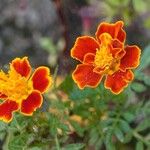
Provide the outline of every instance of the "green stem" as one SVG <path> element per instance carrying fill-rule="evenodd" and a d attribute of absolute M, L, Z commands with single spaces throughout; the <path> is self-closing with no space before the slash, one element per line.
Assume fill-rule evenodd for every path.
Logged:
<path fill-rule="evenodd" d="M 56 149 L 59 150 L 60 150 L 60 147 L 57 135 L 55 137 Z"/>
<path fill-rule="evenodd" d="M 16 126 L 20 133 L 21 131 L 22 133 L 22 130 L 17 120 L 15 115 L 14 114 L 14 118 L 15 124 Z"/>
<path fill-rule="evenodd" d="M 3 147 L 4 150 L 9 150 L 9 145 L 8 147 L 11 137 L 12 137 L 12 133 L 8 128 L 7 136 L 4 144 Z"/>
<path fill-rule="evenodd" d="M 147 145 L 150 146 L 150 143 L 142 136 L 138 133 L 139 132 L 134 131 L 133 132 L 134 137 L 141 141 Z"/>

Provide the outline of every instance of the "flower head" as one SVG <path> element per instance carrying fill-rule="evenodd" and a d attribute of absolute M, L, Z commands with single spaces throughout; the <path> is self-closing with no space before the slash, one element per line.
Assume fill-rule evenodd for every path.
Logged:
<path fill-rule="evenodd" d="M 27 58 L 27 57 L 21 58 L 23 59 L 18 58 L 14 59 L 10 64 L 10 69 L 7 74 L 1 70 L 0 73 L 0 99 L 3 101 L 0 105 L 0 119 L 6 122 L 10 122 L 12 120 L 13 116 L 13 112 L 20 110 L 21 113 L 28 116 L 31 116 L 35 110 L 41 106 L 43 101 L 42 94 L 47 91 L 47 90 L 51 84 L 51 80 L 50 73 L 48 68 L 43 66 L 37 68 L 31 76 L 31 67 Z"/>
<path fill-rule="evenodd" d="M 71 56 L 81 62 L 81 64 L 77 65 L 77 66 L 72 75 L 74 81 L 76 82 L 80 89 L 82 89 L 85 87 L 96 87 L 101 81 L 104 75 L 106 78 L 104 84 L 105 88 L 110 89 L 114 94 L 118 94 L 123 91 L 123 90 L 128 84 L 128 83 L 132 81 L 134 77 L 134 75 L 131 69 L 135 69 L 139 64 L 141 49 L 135 45 L 130 46 L 126 45 L 125 44 L 126 34 L 124 30 L 123 29 L 123 21 L 119 21 L 113 24 L 105 23 L 101 23 L 98 28 L 96 32 L 96 38 L 90 37 L 91 36 L 86 36 L 78 37 L 72 49 L 71 50 Z"/>

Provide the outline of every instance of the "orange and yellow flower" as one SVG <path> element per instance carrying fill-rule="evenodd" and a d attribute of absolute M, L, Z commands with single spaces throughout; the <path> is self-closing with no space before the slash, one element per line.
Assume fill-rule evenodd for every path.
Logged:
<path fill-rule="evenodd" d="M 28 116 L 31 116 L 36 109 L 40 107 L 41 107 L 43 100 L 42 94 L 47 91 L 52 82 L 49 69 L 46 67 L 42 66 L 37 68 L 31 76 L 31 67 L 27 57 L 21 58 L 23 59 L 18 58 L 14 59 L 10 64 L 10 69 L 7 74 L 1 70 L 0 73 L 0 100 L 1 98 L 2 102 L 0 105 L 0 120 L 2 120 L 5 122 L 9 122 L 12 120 L 13 116 L 13 112 L 20 110 L 21 113 Z"/>
<path fill-rule="evenodd" d="M 128 83 L 132 81 L 134 77 L 134 75 L 131 69 L 135 69 L 139 64 L 140 56 L 141 51 L 139 47 L 135 45 L 129 46 L 130 45 L 125 45 L 126 34 L 124 30 L 123 29 L 123 21 L 119 21 L 113 24 L 105 23 L 101 23 L 98 28 L 96 34 L 96 38 L 90 37 L 91 36 L 86 36 L 78 37 L 72 49 L 71 50 L 71 56 L 81 62 L 81 64 L 77 65 L 77 66 L 72 75 L 74 81 L 76 82 L 80 89 L 82 89 L 85 87 L 97 87 L 98 85 L 101 81 L 104 75 L 106 78 L 104 84 L 105 88 L 110 89 L 114 94 L 118 94 L 123 91 L 123 90 L 128 84 Z"/>

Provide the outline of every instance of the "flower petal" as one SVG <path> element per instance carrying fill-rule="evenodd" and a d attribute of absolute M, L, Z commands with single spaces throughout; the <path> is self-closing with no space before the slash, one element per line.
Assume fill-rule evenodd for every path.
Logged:
<path fill-rule="evenodd" d="M 86 64 L 93 64 L 95 57 L 96 56 L 92 53 L 87 53 L 84 57 L 83 63 Z"/>
<path fill-rule="evenodd" d="M 125 52 L 126 52 L 124 56 L 121 60 L 120 64 L 120 68 L 122 71 L 126 71 L 124 70 L 129 69 L 136 68 L 139 64 L 141 51 L 140 48 L 134 45 L 132 46 L 126 46 L 125 48 Z"/>
<path fill-rule="evenodd" d="M 85 54 L 90 53 L 96 54 L 94 53 L 96 53 L 96 49 L 99 48 L 99 45 L 95 39 L 89 36 L 82 36 L 84 37 L 79 37 L 77 38 L 75 43 L 72 49 L 71 50 L 71 56 L 76 59 L 82 62 L 84 58 Z"/>
<path fill-rule="evenodd" d="M 33 74 L 31 78 L 31 79 L 33 82 L 33 88 L 36 90 L 41 91 L 39 92 L 44 93 L 49 87 L 52 81 L 51 82 L 50 72 L 49 68 L 42 66 L 43 67 L 38 67 Z"/>
<path fill-rule="evenodd" d="M 105 88 L 110 89 L 114 94 L 118 94 L 123 91 L 123 89 L 127 86 L 129 82 L 133 80 L 134 76 L 133 72 L 130 70 L 126 70 L 126 72 L 118 71 L 111 75 L 107 75 L 104 85 L 105 85 Z"/>
<path fill-rule="evenodd" d="M 13 114 L 13 112 L 18 110 L 19 106 L 15 101 L 8 100 L 4 101 L 4 102 L 0 104 L 0 120 L 4 120 L 3 121 L 8 123 L 9 122 L 12 120 L 13 116 L 12 112 Z"/>
<path fill-rule="evenodd" d="M 93 71 L 94 67 L 92 65 L 80 64 L 76 66 L 76 68 L 72 75 L 73 79 L 77 84 L 80 89 L 83 89 L 85 87 L 97 87 L 97 86 L 100 82 L 102 78 L 102 76 L 101 75 L 94 72 Z"/>
<path fill-rule="evenodd" d="M 31 66 L 30 65 L 27 57 L 23 57 L 22 59 L 18 58 L 14 59 L 11 64 L 11 68 L 12 66 L 20 75 L 26 77 L 27 79 L 30 75 L 31 71 Z"/>
<path fill-rule="evenodd" d="M 42 96 L 40 92 L 36 90 L 34 90 L 28 97 L 27 99 L 22 101 L 21 108 L 21 113 L 25 114 L 23 115 L 31 116 L 36 109 L 41 107 L 43 100 Z"/>
<path fill-rule="evenodd" d="M 119 40 L 120 42 L 124 42 L 126 37 L 126 33 L 125 32 L 122 28 L 124 23 L 121 21 L 116 22 L 115 24 L 103 23 L 100 24 L 96 32 L 96 36 L 99 42 L 100 42 L 100 35 L 103 33 L 109 33 L 114 40 L 115 38 Z"/>
<path fill-rule="evenodd" d="M 5 94 L 1 93 L 0 94 L 0 99 L 6 99 L 7 97 Z"/>

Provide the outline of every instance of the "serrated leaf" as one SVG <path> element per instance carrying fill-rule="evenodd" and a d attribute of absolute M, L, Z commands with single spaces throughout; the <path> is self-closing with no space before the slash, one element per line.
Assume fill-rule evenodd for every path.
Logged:
<path fill-rule="evenodd" d="M 139 140 L 136 144 L 136 150 L 144 150 L 144 146 L 142 142 L 140 141 Z"/>
<path fill-rule="evenodd" d="M 122 132 L 119 128 L 116 127 L 114 132 L 117 138 L 120 142 L 123 142 L 124 140 L 124 136 Z"/>
<path fill-rule="evenodd" d="M 131 84 L 131 88 L 135 91 L 141 93 L 139 92 L 143 92 L 147 89 L 146 88 L 143 84 L 135 82 Z"/>
<path fill-rule="evenodd" d="M 140 131 L 147 130 L 145 129 L 150 128 L 150 119 L 147 119 L 143 121 L 137 126 L 136 130 L 139 132 Z"/>
<path fill-rule="evenodd" d="M 79 144 L 80 143 L 76 144 L 70 144 L 68 145 L 61 149 L 64 150 L 81 150 L 85 145 L 81 143 Z"/>

